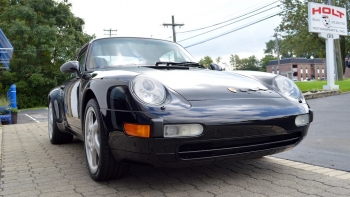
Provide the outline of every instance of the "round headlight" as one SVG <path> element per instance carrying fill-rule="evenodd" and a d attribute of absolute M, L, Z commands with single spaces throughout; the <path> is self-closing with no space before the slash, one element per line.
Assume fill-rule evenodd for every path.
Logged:
<path fill-rule="evenodd" d="M 278 89 L 284 94 L 295 99 L 299 99 L 300 97 L 300 92 L 299 88 L 295 85 L 295 83 L 286 77 L 278 75 L 278 76 L 275 77 L 275 83 Z"/>
<path fill-rule="evenodd" d="M 131 82 L 131 91 L 135 94 L 138 99 L 146 103 L 155 105 L 160 104 L 165 100 L 166 94 L 164 86 L 161 83 L 154 79 L 146 76 L 136 76 Z"/>

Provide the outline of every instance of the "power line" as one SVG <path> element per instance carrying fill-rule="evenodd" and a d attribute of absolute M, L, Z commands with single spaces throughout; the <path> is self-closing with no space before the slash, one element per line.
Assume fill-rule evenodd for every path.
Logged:
<path fill-rule="evenodd" d="M 205 27 L 192 30 L 185 31 L 181 32 L 178 32 L 178 34 L 181 33 L 185 33 L 201 30 L 216 26 L 230 21 L 241 18 L 241 17 L 251 14 L 255 12 L 271 5 L 277 2 L 278 2 L 280 1 L 276 1 L 274 2 L 269 4 L 265 6 L 259 8 L 250 12 L 251 13 L 247 13 L 237 17 L 224 21 L 210 26 Z"/>
<path fill-rule="evenodd" d="M 240 0 L 230 0 L 229 2 L 225 2 L 221 4 L 218 4 L 222 1 L 218 1 L 216 2 L 212 1 L 213 5 L 213 7 L 211 3 L 209 6 L 206 4 L 197 5 L 199 4 L 197 2 L 196 9 L 196 10 L 200 10 L 202 14 L 203 13 L 208 13 L 213 11 L 214 10 L 220 10 L 224 9 L 221 7 L 226 7 L 226 9 L 229 5 L 237 3 L 236 1 L 242 1 Z M 196 12 L 188 12 L 190 13 L 186 13 L 187 17 L 191 18 L 196 17 L 198 17 L 198 13 Z"/>
<path fill-rule="evenodd" d="M 163 26 L 172 26 L 173 34 L 173 42 L 176 42 L 176 37 L 175 28 L 176 26 L 180 26 L 180 27 L 184 25 L 185 24 L 175 24 L 174 20 L 174 16 L 172 16 L 172 23 L 168 24 L 165 24 L 164 22 Z"/>
<path fill-rule="evenodd" d="M 276 0 L 270 0 L 270 2 L 268 2 L 264 0 L 264 1 L 261 2 L 253 5 L 252 6 L 248 4 L 249 5 L 248 7 L 250 8 L 243 9 L 228 15 L 224 17 L 221 17 L 218 19 L 229 18 L 238 16 L 247 12 L 252 12 L 252 10 L 256 9 L 261 6 L 265 6 L 264 5 L 272 2 Z M 218 21 L 217 19 L 216 21 Z"/>
<path fill-rule="evenodd" d="M 227 49 L 228 48 L 232 48 L 232 46 L 227 46 L 225 47 L 221 47 L 210 50 L 206 49 L 204 50 L 195 51 L 191 51 L 191 54 L 194 54 L 204 52 L 218 51 Z M 240 46 L 251 45 L 264 40 L 265 42 L 268 39 L 270 39 L 270 41 L 273 36 L 268 36 L 270 37 L 267 37 L 263 39 L 256 40 L 252 42 L 246 42 L 242 44 L 236 44 Z"/>
<path fill-rule="evenodd" d="M 195 43 L 191 45 L 185 47 L 183 48 L 188 48 L 196 45 L 201 44 L 206 42 L 220 37 L 228 34 L 239 30 L 252 25 L 260 22 L 273 17 L 278 15 L 284 12 L 279 12 L 277 13 L 272 15 L 265 18 L 249 24 L 238 28 L 227 32 L 211 38 L 204 40 L 200 42 Z"/>
<path fill-rule="evenodd" d="M 204 34 L 211 32 L 224 27 L 238 22 L 251 17 L 267 11 L 272 9 L 276 7 L 272 7 L 272 8 L 267 9 L 262 11 L 255 14 L 241 19 L 230 23 L 223 26 L 221 26 L 217 28 L 201 33 L 194 36 L 189 37 L 185 39 L 178 41 L 180 42 L 196 37 L 197 37 Z M 277 7 L 279 6 L 275 6 Z"/>

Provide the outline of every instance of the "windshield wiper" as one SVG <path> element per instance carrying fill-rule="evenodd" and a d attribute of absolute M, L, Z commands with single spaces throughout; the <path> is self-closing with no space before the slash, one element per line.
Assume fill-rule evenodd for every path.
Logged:
<path fill-rule="evenodd" d="M 206 68 L 200 64 L 196 62 L 167 62 L 157 61 L 155 64 L 155 66 L 158 66 L 160 64 L 166 64 L 166 66 L 173 65 L 180 65 L 189 66 L 193 66 L 201 68 Z"/>

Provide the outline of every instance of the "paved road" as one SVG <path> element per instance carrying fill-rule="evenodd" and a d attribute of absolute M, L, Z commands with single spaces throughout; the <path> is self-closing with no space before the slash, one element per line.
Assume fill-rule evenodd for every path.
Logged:
<path fill-rule="evenodd" d="M 20 110 L 20 112 L 18 113 L 17 124 L 30 123 L 47 122 L 47 113 L 48 113 L 47 109 L 38 109 L 36 110 Z"/>
<path fill-rule="evenodd" d="M 176 169 L 154 169 L 149 167 L 133 166 L 128 176 L 124 179 L 98 183 L 93 181 L 88 174 L 83 148 L 83 143 L 77 140 L 72 143 L 63 145 L 51 145 L 48 139 L 46 122 L 27 124 L 7 125 L 0 129 L 0 145 L 2 152 L 2 158 L 0 182 L 0 196 L 12 197 L 17 196 L 117 196 L 148 197 L 158 196 L 169 197 L 175 196 L 220 197 L 244 196 L 261 197 L 271 196 L 276 197 L 294 196 L 299 197 L 307 196 L 314 197 L 324 196 L 331 197 L 350 197 L 350 173 L 300 163 L 286 160 L 269 157 L 254 160 L 238 161 L 227 161 L 217 165 Z"/>
<path fill-rule="evenodd" d="M 311 124 L 308 135 L 299 145 L 290 151 L 275 155 L 278 157 L 311 164 L 342 170 L 350 172 L 350 93 L 344 94 L 328 97 L 308 100 L 309 104 L 314 111 L 314 122 Z"/>

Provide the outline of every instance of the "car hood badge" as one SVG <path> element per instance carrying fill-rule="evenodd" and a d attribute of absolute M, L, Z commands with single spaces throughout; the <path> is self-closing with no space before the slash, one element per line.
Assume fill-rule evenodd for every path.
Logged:
<path fill-rule="evenodd" d="M 238 91 L 234 88 L 230 88 L 232 87 L 228 88 L 228 90 L 234 93 L 236 93 Z"/>

